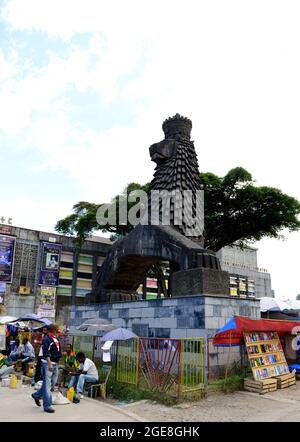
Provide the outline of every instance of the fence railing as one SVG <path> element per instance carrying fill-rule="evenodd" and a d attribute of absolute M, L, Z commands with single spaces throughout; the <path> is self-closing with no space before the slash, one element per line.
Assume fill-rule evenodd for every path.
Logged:
<path fill-rule="evenodd" d="M 111 361 L 114 371 L 114 378 L 117 382 L 129 384 L 141 389 L 149 389 L 179 399 L 197 400 L 204 396 L 206 383 L 205 369 L 206 351 L 206 342 L 204 338 L 169 339 L 163 338 L 136 338 L 124 341 L 115 341 L 110 349 Z M 72 345 L 75 352 L 81 351 L 98 366 L 102 363 L 102 352 L 101 348 L 104 344 L 100 337 L 65 334 L 60 337 L 62 351 L 65 351 L 68 344 Z M 37 352 L 41 343 L 41 334 L 36 334 L 31 337 Z"/>
<path fill-rule="evenodd" d="M 139 347 L 139 339 L 134 338 L 129 340 L 123 341 L 118 341 L 116 347 L 116 379 L 118 382 L 136 385 L 138 384 L 138 375 Z"/>
<path fill-rule="evenodd" d="M 181 340 L 181 365 L 180 388 L 180 398 L 194 400 L 204 397 L 205 391 L 205 340 L 204 338 L 190 338 Z"/>

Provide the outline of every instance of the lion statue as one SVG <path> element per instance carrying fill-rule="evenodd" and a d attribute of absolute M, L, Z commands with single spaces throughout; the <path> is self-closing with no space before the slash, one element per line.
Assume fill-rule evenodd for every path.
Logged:
<path fill-rule="evenodd" d="M 180 275 L 186 271 L 195 270 L 197 280 L 205 281 L 206 276 L 202 276 L 201 269 L 220 273 L 220 263 L 214 252 L 203 248 L 203 235 L 201 230 L 198 236 L 188 234 L 194 221 L 199 216 L 198 205 L 198 195 L 201 188 L 197 157 L 193 143 L 190 139 L 192 122 L 188 119 L 177 114 L 164 122 L 162 127 L 166 138 L 159 143 L 153 144 L 150 148 L 150 155 L 156 166 L 154 177 L 150 185 L 148 204 L 144 208 L 148 223 L 140 222 L 127 236 L 117 241 L 112 245 L 98 274 L 92 297 L 96 302 L 113 302 L 121 300 L 134 300 L 138 298 L 136 291 L 141 283 L 144 283 L 150 268 L 164 262 L 170 262 L 170 277 Z M 176 195 L 168 200 L 168 206 L 164 205 L 162 199 L 156 199 L 152 196 L 162 192 L 169 195 L 171 191 Z M 191 197 L 189 201 L 180 197 L 184 191 L 188 191 Z M 179 290 L 181 284 L 173 285 L 173 293 Z M 164 223 L 164 216 L 168 211 L 169 223 Z M 209 291 L 208 285 L 203 284 L 203 290 Z M 205 213 L 201 205 L 200 210 L 200 216 Z M 182 216 L 181 223 L 177 222 L 179 218 L 180 211 Z M 153 223 L 152 212 L 157 213 Z M 191 285 L 194 285 L 190 275 Z"/>
<path fill-rule="evenodd" d="M 176 197 L 170 200 L 170 224 L 186 236 L 193 236 L 187 234 L 188 228 L 192 227 L 197 214 L 196 206 L 197 202 L 196 192 L 202 190 L 199 173 L 197 156 L 193 141 L 189 140 L 192 127 L 192 121 L 177 114 L 165 120 L 162 126 L 165 135 L 165 139 L 158 143 L 153 144 L 149 149 L 151 158 L 157 165 L 155 170 L 154 177 L 150 185 L 149 195 L 154 191 L 162 191 L 175 192 Z M 162 208 L 158 199 L 154 200 L 149 197 L 149 210 L 156 210 L 159 214 L 159 224 L 162 224 Z M 185 201 L 182 197 L 184 191 L 191 191 L 191 200 L 184 206 Z M 198 235 L 190 238 L 203 246 L 203 237 Z M 176 224 L 176 212 L 179 217 L 180 224 Z M 201 211 L 200 215 L 203 216 L 203 207 Z"/>

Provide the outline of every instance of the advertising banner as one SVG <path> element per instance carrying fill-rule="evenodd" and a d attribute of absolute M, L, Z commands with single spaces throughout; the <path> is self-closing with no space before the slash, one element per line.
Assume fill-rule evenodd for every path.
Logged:
<path fill-rule="evenodd" d="M 11 283 L 12 279 L 15 244 L 16 238 L 11 236 L 1 235 L 0 233 L 0 282 L 6 282 Z"/>
<path fill-rule="evenodd" d="M 47 310 L 49 309 L 41 309 L 39 306 L 37 313 L 37 314 L 40 318 L 44 318 L 52 320 L 52 319 L 54 320 L 55 319 L 55 315 L 56 311 L 55 309 Z"/>
<path fill-rule="evenodd" d="M 6 348 L 6 325 L 4 325 L 0 324 L 0 350 L 5 350 Z"/>
<path fill-rule="evenodd" d="M 4 304 L 4 298 L 6 291 L 6 283 L 0 282 L 0 304 Z"/>
<path fill-rule="evenodd" d="M 40 269 L 39 284 L 47 286 L 57 286 L 59 282 L 59 274 L 60 258 L 62 246 L 60 244 L 56 244 L 45 242 L 41 244 L 42 249 L 41 254 L 41 262 Z"/>
<path fill-rule="evenodd" d="M 40 317 L 49 319 L 53 320 L 55 319 L 56 307 L 56 287 L 52 286 L 41 286 L 41 294 L 40 303 L 38 307 L 37 314 Z"/>
<path fill-rule="evenodd" d="M 48 310 L 55 309 L 56 288 L 57 287 L 50 286 L 41 286 L 41 297 L 39 309 Z"/>

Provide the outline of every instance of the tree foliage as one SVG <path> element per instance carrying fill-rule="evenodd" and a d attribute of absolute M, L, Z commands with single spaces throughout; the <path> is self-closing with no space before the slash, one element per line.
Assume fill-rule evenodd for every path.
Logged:
<path fill-rule="evenodd" d="M 255 184 L 250 173 L 243 168 L 237 167 L 229 171 L 223 178 L 211 173 L 200 173 L 201 181 L 203 186 L 205 198 L 205 247 L 215 251 L 225 246 L 236 244 L 242 246 L 261 239 L 265 237 L 280 238 L 283 230 L 294 231 L 300 229 L 300 222 L 298 218 L 300 211 L 300 203 L 294 198 L 283 193 L 278 189 L 264 186 L 260 187 Z M 98 225 L 96 218 L 96 212 L 101 205 L 82 201 L 74 205 L 72 214 L 57 222 L 55 229 L 62 234 L 75 236 L 79 244 L 92 233 L 98 230 L 112 233 L 115 237 L 124 236 L 132 230 L 133 226 L 119 223 L 117 210 L 117 222 L 115 226 L 105 225 Z M 135 190 L 143 190 L 147 192 L 150 184 L 141 185 L 136 183 L 130 183 L 120 196 L 116 197 L 113 201 L 120 198 L 126 198 L 128 194 Z M 129 209 L 137 203 L 128 203 Z"/>
<path fill-rule="evenodd" d="M 112 233 L 113 240 L 126 235 L 133 229 L 133 226 L 128 223 L 124 224 L 119 224 L 119 207 L 120 199 L 127 199 L 128 195 L 136 190 L 142 190 L 148 193 L 149 184 L 141 185 L 137 183 L 129 183 L 120 195 L 116 196 L 109 204 L 114 205 L 115 202 L 116 212 L 116 225 L 105 224 L 105 225 L 98 224 L 96 216 L 98 210 L 104 203 L 101 204 L 91 203 L 85 201 L 81 201 L 74 205 L 72 211 L 73 213 L 63 219 L 58 221 L 55 228 L 59 233 L 70 236 L 75 236 L 75 240 L 80 246 L 84 240 L 94 232 L 99 231 Z M 135 202 L 128 202 L 128 210 L 136 204 Z M 107 214 L 108 209 L 106 211 Z"/>
<path fill-rule="evenodd" d="M 300 203 L 294 198 L 283 193 L 279 189 L 263 186 L 256 186 L 250 173 L 241 167 L 230 170 L 224 177 L 219 177 L 211 173 L 200 173 L 205 195 L 205 246 L 216 251 L 225 246 L 234 244 L 245 245 L 250 242 L 257 241 L 265 237 L 281 238 L 283 229 L 294 231 L 300 229 L 300 222 L 298 218 L 300 211 Z"/>

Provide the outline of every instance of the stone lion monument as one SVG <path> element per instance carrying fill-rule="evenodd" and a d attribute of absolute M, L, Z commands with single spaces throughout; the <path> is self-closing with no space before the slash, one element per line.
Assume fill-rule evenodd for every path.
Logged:
<path fill-rule="evenodd" d="M 169 262 L 172 271 L 170 277 L 170 296 L 187 296 L 203 294 L 220 295 L 228 296 L 229 292 L 229 278 L 228 273 L 221 270 L 219 261 L 214 252 L 203 248 L 203 232 L 198 229 L 196 235 L 190 235 L 190 229 L 200 217 L 204 216 L 203 207 L 197 203 L 201 188 L 197 157 L 194 145 L 190 138 L 192 126 L 192 121 L 178 114 L 165 120 L 162 127 L 165 135 L 164 139 L 150 147 L 150 157 L 156 164 L 154 176 L 150 186 L 148 202 L 148 224 L 139 223 L 129 234 L 112 245 L 99 272 L 92 296 L 95 302 L 108 302 L 138 299 L 137 289 L 144 281 L 150 267 L 160 262 Z M 168 199 L 169 205 L 163 205 L 160 198 L 151 198 L 160 192 L 169 194 L 173 192 L 174 197 Z M 163 223 L 165 211 L 169 217 L 169 223 Z M 185 191 L 189 194 L 189 199 L 181 198 Z M 155 212 L 154 222 L 150 215 Z"/>
<path fill-rule="evenodd" d="M 195 219 L 197 214 L 197 201 L 196 192 L 201 190 L 201 184 L 200 180 L 197 156 L 193 142 L 190 138 L 192 126 L 192 121 L 177 114 L 172 117 L 165 120 L 162 126 L 165 135 L 165 139 L 158 143 L 153 144 L 149 149 L 151 158 L 157 165 L 155 170 L 154 177 L 150 185 L 150 192 L 166 190 L 169 192 L 174 192 L 175 196 L 170 202 L 170 224 L 183 234 L 202 245 L 204 242 L 201 236 L 188 235 L 189 228 L 193 226 L 193 219 Z M 190 191 L 190 201 L 186 202 L 182 196 L 185 191 Z M 155 209 L 155 203 L 149 199 L 149 209 Z M 175 222 L 176 210 L 179 214 L 180 226 Z M 201 212 L 198 216 L 203 216 L 203 207 Z M 184 207 L 185 202 L 189 207 Z"/>

